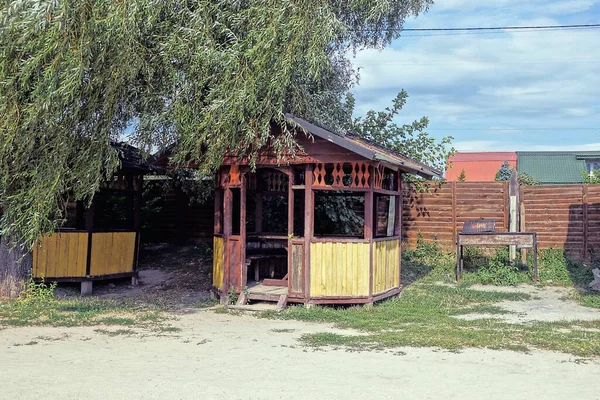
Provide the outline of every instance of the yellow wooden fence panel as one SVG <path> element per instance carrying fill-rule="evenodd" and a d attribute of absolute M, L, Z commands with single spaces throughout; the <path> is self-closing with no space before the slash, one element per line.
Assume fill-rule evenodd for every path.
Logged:
<path fill-rule="evenodd" d="M 213 286 L 222 289 L 224 280 L 224 241 L 222 237 L 216 237 L 215 235 L 213 243 Z"/>
<path fill-rule="evenodd" d="M 393 288 L 399 287 L 400 281 L 399 271 L 400 241 L 396 239 L 392 240 L 376 242 L 374 245 L 375 249 L 373 257 L 373 294 L 381 293 Z"/>
<path fill-rule="evenodd" d="M 86 273 L 88 238 L 88 233 L 82 232 L 61 232 L 44 237 L 37 242 L 33 249 L 33 269 L 32 273 L 34 278 L 51 278 L 84 277 Z"/>
<path fill-rule="evenodd" d="M 92 234 L 92 247 L 91 252 L 90 275 L 96 276 L 99 275 L 109 275 L 129 272 L 133 271 L 136 243 L 136 232 L 102 232 Z"/>
<path fill-rule="evenodd" d="M 310 297 L 335 296 L 353 297 L 369 295 L 369 285 L 370 245 L 366 243 L 342 243 L 320 242 L 311 244 L 310 259 Z"/>

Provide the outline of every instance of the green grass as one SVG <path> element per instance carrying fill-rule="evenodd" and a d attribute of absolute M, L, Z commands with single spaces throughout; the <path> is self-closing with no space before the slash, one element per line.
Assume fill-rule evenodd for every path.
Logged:
<path fill-rule="evenodd" d="M 451 350 L 473 347 L 527 351 L 534 349 L 552 350 L 586 357 L 600 355 L 600 321 L 541 322 L 518 324 L 511 324 L 501 319 L 501 315 L 510 313 L 497 305 L 502 301 L 523 301 L 531 298 L 526 293 L 473 290 L 470 286 L 476 283 L 492 284 L 506 286 L 532 282 L 530 268 L 509 263 L 506 250 L 486 254 L 471 250 L 465 262 L 470 264 L 460 285 L 453 284 L 455 259 L 451 254 L 443 252 L 435 243 L 422 243 L 417 249 L 404 251 L 402 278 L 404 283 L 412 283 L 404 291 L 400 298 L 396 297 L 370 307 L 291 307 L 281 313 L 264 313 L 262 317 L 329 323 L 341 328 L 362 331 L 361 335 L 327 333 L 305 334 L 301 339 L 304 344 L 312 346 L 344 346 L 351 349 L 376 349 L 409 346 L 416 347 L 435 347 Z M 541 251 L 539 269 L 541 283 L 566 286 L 580 285 L 588 279 L 587 271 L 588 267 L 568 259 L 558 250 Z M 600 295 L 585 294 L 576 299 L 583 305 L 600 308 Z M 456 318 L 465 314 L 486 314 L 489 318 L 469 320 Z M 489 264 L 482 264 L 482 259 L 487 259 Z"/>
<path fill-rule="evenodd" d="M 600 293 L 587 293 L 580 296 L 580 303 L 585 306 L 587 307 L 596 308 L 600 309 Z"/>
<path fill-rule="evenodd" d="M 304 335 L 301 339 L 304 344 L 312 346 L 345 346 L 358 349 L 377 349 L 408 346 L 413 347 L 436 347 L 451 350 L 473 347 L 527 351 L 533 348 L 558 351 L 581 356 L 600 356 L 600 334 L 585 329 L 600 329 L 600 321 L 581 321 L 553 323 L 547 322 L 528 324 L 510 324 L 494 318 L 471 320 L 465 320 L 453 317 L 468 313 L 481 313 L 499 315 L 506 312 L 493 304 L 503 300 L 520 301 L 529 298 L 526 294 L 471 290 L 466 288 L 417 283 L 405 290 L 402 298 L 394 298 L 371 307 L 353 307 L 342 309 L 327 307 L 314 307 L 309 309 L 300 306 L 292 307 L 282 313 L 268 313 L 265 317 L 332 323 L 341 328 L 348 328 L 366 332 L 362 335 L 322 333 Z"/>
<path fill-rule="evenodd" d="M 25 326 L 45 326 L 64 327 L 104 325 L 140 326 L 165 323 L 166 319 L 162 314 L 154 311 L 111 300 L 83 299 L 50 299 L 42 301 L 26 302 L 20 300 L 9 300 L 0 302 L 0 326 L 12 327 Z"/>
<path fill-rule="evenodd" d="M 58 299 L 54 297 L 55 284 L 36 283 L 30 279 L 20 297 L 16 299 L 0 301 L 0 329 L 8 327 L 33 326 L 43 326 L 66 327 L 104 325 L 109 326 L 121 326 L 145 328 L 162 332 L 168 332 L 175 328 L 169 326 L 166 314 L 151 304 L 140 304 L 129 302 L 104 299 L 84 298 Z"/>

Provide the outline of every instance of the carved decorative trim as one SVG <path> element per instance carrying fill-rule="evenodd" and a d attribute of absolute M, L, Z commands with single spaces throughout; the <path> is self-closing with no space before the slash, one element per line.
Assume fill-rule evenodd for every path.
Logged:
<path fill-rule="evenodd" d="M 327 163 L 329 164 L 320 163 L 316 163 L 313 171 L 313 185 L 319 187 L 362 188 L 369 188 L 371 175 L 369 169 L 369 164 L 365 162 Z"/>

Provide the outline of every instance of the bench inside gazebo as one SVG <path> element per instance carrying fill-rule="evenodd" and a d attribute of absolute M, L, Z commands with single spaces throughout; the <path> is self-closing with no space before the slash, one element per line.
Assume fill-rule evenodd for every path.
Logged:
<path fill-rule="evenodd" d="M 269 147 L 260 150 L 255 170 L 237 157 L 226 157 L 216 177 L 213 271 L 213 285 L 224 303 L 235 293 L 239 304 L 252 300 L 273 301 L 284 307 L 288 302 L 303 303 L 353 304 L 370 303 L 400 293 L 401 243 L 401 190 L 403 173 L 414 174 L 430 179 L 441 174 L 432 168 L 352 134 L 339 135 L 297 117 L 288 115 L 297 126 L 296 139 L 301 149 L 295 156 L 285 160 L 285 166 Z"/>

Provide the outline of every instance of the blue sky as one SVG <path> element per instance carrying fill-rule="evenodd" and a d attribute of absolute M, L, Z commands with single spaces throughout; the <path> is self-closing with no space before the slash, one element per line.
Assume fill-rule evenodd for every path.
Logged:
<path fill-rule="evenodd" d="M 407 105 L 399 117 L 398 122 L 407 123 L 422 116 L 430 117 L 430 134 L 438 137 L 454 135 L 454 147 L 460 151 L 575 150 L 600 150 L 600 29 L 535 32 L 497 32 L 490 34 L 441 35 L 437 33 L 406 32 L 383 51 L 367 50 L 359 52 L 353 62 L 360 70 L 360 82 L 354 91 L 357 102 L 356 115 L 361 115 L 369 109 L 381 110 L 386 107 L 403 87 L 410 95 Z M 600 23 L 600 1 L 586 0 L 545 1 L 541 0 L 437 0 L 428 13 L 406 22 L 405 28 L 548 25 Z"/>

